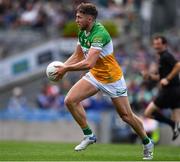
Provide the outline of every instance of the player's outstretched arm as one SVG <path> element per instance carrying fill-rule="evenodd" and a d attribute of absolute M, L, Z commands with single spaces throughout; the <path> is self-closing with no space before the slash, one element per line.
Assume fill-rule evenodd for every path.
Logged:
<path fill-rule="evenodd" d="M 81 46 L 78 44 L 74 52 L 64 63 L 65 65 L 69 65 L 77 63 L 83 60 L 84 59 L 84 55 L 82 51 Z"/>

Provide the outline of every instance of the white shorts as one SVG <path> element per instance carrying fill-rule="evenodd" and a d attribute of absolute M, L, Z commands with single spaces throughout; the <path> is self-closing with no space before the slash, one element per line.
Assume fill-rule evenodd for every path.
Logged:
<path fill-rule="evenodd" d="M 123 76 L 122 76 L 120 80 L 117 81 L 112 83 L 104 84 L 96 80 L 90 72 L 88 72 L 84 77 L 83 75 L 83 79 L 87 80 L 89 82 L 93 85 L 98 89 L 107 95 L 112 98 L 114 98 L 122 96 L 127 96 L 127 88 L 126 83 Z"/>

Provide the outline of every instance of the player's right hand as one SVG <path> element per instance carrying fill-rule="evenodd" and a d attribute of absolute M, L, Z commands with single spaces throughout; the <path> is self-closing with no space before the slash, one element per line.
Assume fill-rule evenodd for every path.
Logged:
<path fill-rule="evenodd" d="M 61 66 L 57 65 L 59 66 L 54 66 L 58 69 L 57 70 L 54 74 L 55 76 L 55 80 L 59 80 L 62 79 L 66 72 L 67 72 L 65 66 Z"/>

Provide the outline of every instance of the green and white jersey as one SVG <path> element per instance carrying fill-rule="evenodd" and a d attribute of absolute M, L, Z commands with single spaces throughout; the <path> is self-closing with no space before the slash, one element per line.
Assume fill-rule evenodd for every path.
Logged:
<path fill-rule="evenodd" d="M 95 49 L 100 50 L 100 54 L 95 66 L 90 70 L 90 71 L 95 78 L 99 81 L 103 83 L 109 83 L 114 82 L 120 79 L 123 74 L 121 69 L 117 62 L 116 62 L 113 51 L 113 45 L 112 40 L 109 34 L 102 24 L 100 23 L 95 22 L 90 32 L 86 33 L 86 31 L 85 30 L 81 30 L 78 35 L 78 45 L 79 43 L 81 47 L 85 57 L 87 57 L 90 47 Z"/>

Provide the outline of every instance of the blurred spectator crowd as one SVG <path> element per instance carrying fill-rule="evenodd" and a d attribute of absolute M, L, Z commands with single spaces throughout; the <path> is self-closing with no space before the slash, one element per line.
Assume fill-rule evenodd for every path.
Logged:
<path fill-rule="evenodd" d="M 74 10 L 77 5 L 82 2 L 92 2 L 96 4 L 98 8 L 99 12 L 99 18 L 109 18 L 122 16 L 127 17 L 130 19 L 133 19 L 137 10 L 140 6 L 141 0 L 124 0 L 120 1 L 108 0 L 95 0 L 91 1 L 85 0 L 60 0 L 62 1 L 54 0 L 14 0 L 13 2 L 10 0 L 0 0 L 0 28 L 9 28 L 28 27 L 45 29 L 48 27 L 53 27 L 57 28 L 61 27 L 69 20 L 74 18 Z"/>
<path fill-rule="evenodd" d="M 36 28 L 40 27 L 44 27 L 44 29 L 47 25 L 56 26 L 61 26 L 65 20 L 68 14 L 68 13 L 65 12 L 68 11 L 64 7 L 61 2 L 57 1 L 52 1 L 32 0 L 14 0 L 12 4 L 12 0 L 1 0 L 0 3 L 0 15 L 1 19 L 0 20 L 0 24 L 1 28 L 5 27 L 10 28 L 17 28 L 23 26 Z"/>
<path fill-rule="evenodd" d="M 10 55 L 18 53 L 33 46 L 41 43 L 50 39 L 61 37 L 63 32 L 64 27 L 70 20 L 74 19 L 75 14 L 74 10 L 77 5 L 81 2 L 88 2 L 88 0 L 32 0 L 0 0 L 0 59 L 4 58 Z M 136 26 L 137 18 L 141 0 L 124 0 L 120 1 L 108 0 L 95 0 L 89 1 L 94 3 L 97 5 L 99 12 L 98 18 L 101 20 L 106 19 L 113 19 L 118 25 L 119 31 L 125 30 L 127 32 Z"/>

